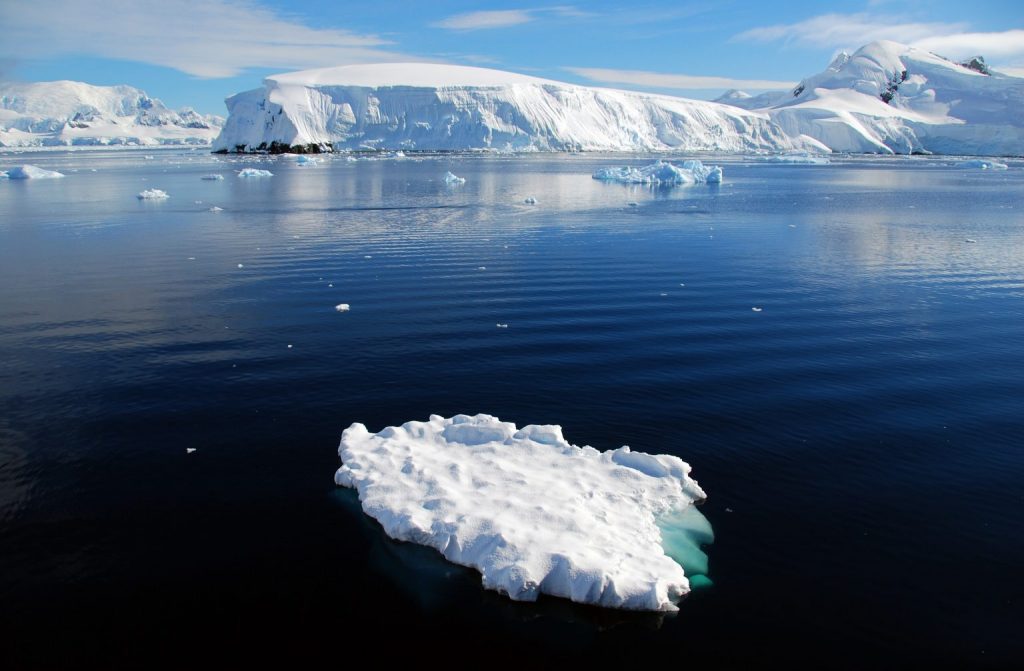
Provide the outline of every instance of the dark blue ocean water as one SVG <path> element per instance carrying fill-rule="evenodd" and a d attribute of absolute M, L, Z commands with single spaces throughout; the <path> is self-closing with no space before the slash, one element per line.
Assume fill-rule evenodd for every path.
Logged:
<path fill-rule="evenodd" d="M 650 159 L 620 156 L 450 157 L 296 165 L 292 159 L 234 162 L 197 152 L 0 154 L 0 169 L 27 162 L 68 173 L 65 179 L 0 184 L 0 665 L 14 667 L 139 666 L 346 663 L 382 634 L 396 640 L 385 659 L 475 665 L 492 653 L 501 664 L 590 662 L 730 666 L 784 662 L 847 666 L 1011 666 L 1024 662 L 1024 197 L 1024 162 L 999 172 L 960 169 L 951 158 L 839 159 L 826 166 L 781 165 L 723 157 L 725 184 L 660 190 L 600 183 L 589 177 L 596 168 Z M 391 542 L 332 481 L 340 432 L 356 420 L 377 431 L 388 424 L 479 411 L 518 423 L 558 423 L 573 443 L 679 454 L 710 497 L 702 509 L 717 534 L 709 551 L 712 586 L 688 596 L 675 617 L 602 611 L 553 600 L 521 605 L 482 589 L 474 572 L 445 564 L 429 550 Z M 234 172 L 245 166 L 271 169 L 272 179 L 239 179 Z M 146 187 L 170 192 L 166 202 L 136 200 Z M 440 182 L 447 169 L 467 179 L 460 187 Z"/>

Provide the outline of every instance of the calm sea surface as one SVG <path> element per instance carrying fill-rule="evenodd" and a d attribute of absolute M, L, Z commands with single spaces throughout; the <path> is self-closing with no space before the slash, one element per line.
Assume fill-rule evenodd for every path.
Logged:
<path fill-rule="evenodd" d="M 582 661 L 723 665 L 819 663 L 825 666 L 1016 666 L 1024 658 L 1024 162 L 998 172 L 960 169 L 953 158 L 841 159 L 816 167 L 724 158 L 725 184 L 660 190 L 601 183 L 589 177 L 597 168 L 652 159 L 626 156 L 432 157 L 297 165 L 292 158 L 240 161 L 191 151 L 0 154 L 0 169 L 27 162 L 67 173 L 66 179 L 0 182 L 0 667 L 34 667 L 344 663 L 372 650 L 372 636 L 394 638 L 385 660 L 473 665 L 487 658 L 545 666 Z M 356 420 L 375 430 L 410 419 L 485 412 L 519 424 L 560 423 L 571 443 L 679 454 L 710 497 L 702 509 L 717 534 L 709 549 L 711 586 L 691 594 L 674 617 L 602 611 L 551 599 L 520 605 L 480 588 L 478 574 L 443 562 L 430 550 L 392 542 L 333 481 L 340 432 Z M 139 201 L 135 194 L 153 187 L 170 193 L 166 201 Z M 271 178 L 238 178 L 241 167 L 269 168 Z M 444 185 L 447 170 L 466 178 L 464 186 Z"/>

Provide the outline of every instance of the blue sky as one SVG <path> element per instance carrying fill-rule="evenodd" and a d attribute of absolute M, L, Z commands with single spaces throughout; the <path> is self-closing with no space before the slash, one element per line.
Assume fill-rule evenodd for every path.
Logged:
<path fill-rule="evenodd" d="M 620 2 L 545 3 L 375 0 L 371 2 L 255 0 L 47 0 L 0 0 L 0 79 L 34 81 L 72 79 L 97 84 L 131 84 L 177 108 L 188 105 L 204 112 L 224 114 L 223 97 L 256 87 L 267 74 L 314 67 L 365 62 L 424 60 L 506 69 L 569 82 L 646 90 L 696 98 L 712 98 L 730 87 L 753 91 L 786 86 L 821 70 L 839 49 L 852 50 L 873 39 L 896 39 L 957 59 L 981 52 L 994 67 L 1024 77 L 1024 2 L 963 0 L 828 2 Z"/>

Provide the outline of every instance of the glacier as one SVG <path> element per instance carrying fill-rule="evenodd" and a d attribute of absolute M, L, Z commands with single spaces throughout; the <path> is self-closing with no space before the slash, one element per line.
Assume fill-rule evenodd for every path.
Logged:
<path fill-rule="evenodd" d="M 189 108 L 178 111 L 169 110 L 160 100 L 150 97 L 142 90 L 128 86 L 98 86 L 71 81 L 28 83 L 0 83 L 0 147 L 127 146 L 184 145 L 208 146 L 220 131 L 224 121 L 221 117 L 200 114 Z"/>
<path fill-rule="evenodd" d="M 587 87 L 484 68 L 423 63 L 392 63 L 333 67 L 266 77 L 262 87 L 227 98 L 228 119 L 212 147 L 216 151 L 316 152 L 334 150 L 458 150 L 481 149 L 520 151 L 776 151 L 807 148 L 805 140 L 790 137 L 764 114 L 710 102 L 620 90 Z"/>
<path fill-rule="evenodd" d="M 756 110 L 767 114 L 792 137 L 804 137 L 834 152 L 1008 156 L 1024 154 L 1024 79 L 977 67 L 976 62 L 958 63 L 921 49 L 890 41 L 875 41 L 850 54 L 840 53 L 823 72 L 805 79 L 788 94 L 776 99 L 775 94 L 759 99 L 766 104 Z M 737 104 L 748 106 L 752 100 L 734 92 L 730 97 Z"/>
<path fill-rule="evenodd" d="M 689 475 L 691 467 L 676 456 L 632 452 L 628 446 L 606 452 L 567 443 L 558 425 L 516 425 L 485 414 L 446 418 L 433 414 L 427 422 L 413 421 L 373 433 L 357 422 L 343 432 L 339 448 L 342 464 L 335 474 L 335 484 L 356 489 L 364 512 L 379 522 L 389 537 L 434 548 L 451 562 L 479 570 L 484 587 L 504 593 L 514 600 L 535 601 L 541 593 L 610 608 L 657 611 L 677 611 L 676 601 L 691 590 L 690 576 L 706 573 L 706 557 L 693 549 L 711 540 L 710 527 L 693 505 L 705 499 L 705 493 Z M 695 569 L 685 568 L 670 555 L 695 558 Z"/>

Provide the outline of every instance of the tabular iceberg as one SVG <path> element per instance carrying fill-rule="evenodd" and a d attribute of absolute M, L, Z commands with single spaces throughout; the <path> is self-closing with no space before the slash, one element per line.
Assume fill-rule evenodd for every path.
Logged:
<path fill-rule="evenodd" d="M 606 452 L 567 443 L 559 426 L 528 425 L 519 430 L 515 425 L 484 414 L 474 416 L 432 417 L 426 422 L 411 422 L 373 434 L 357 422 L 343 432 L 339 452 L 343 464 L 335 474 L 336 484 L 357 489 L 364 512 L 379 521 L 389 537 L 433 547 L 451 562 L 479 569 L 485 588 L 501 591 L 514 600 L 534 601 L 542 593 L 606 607 L 658 611 L 677 610 L 676 601 L 691 589 L 682 566 L 665 553 L 659 521 L 682 514 L 706 495 L 689 474 L 690 466 L 675 456 L 632 452 L 628 447 Z M 687 521 L 707 540 L 710 529 Z"/>
<path fill-rule="evenodd" d="M 264 80 L 264 87 L 227 98 L 229 117 L 213 148 L 222 151 L 318 151 L 332 149 L 377 149 L 463 150 L 468 149 L 628 151 L 691 150 L 742 151 L 804 148 L 804 140 L 790 138 L 764 114 L 715 103 L 626 91 L 586 87 L 484 68 L 422 63 L 394 63 L 334 67 L 273 76 Z"/>

